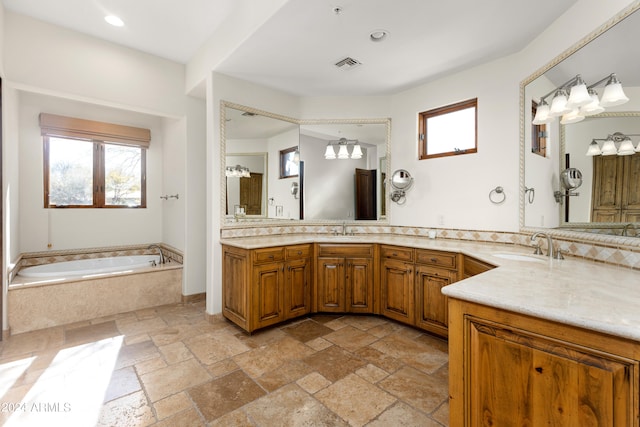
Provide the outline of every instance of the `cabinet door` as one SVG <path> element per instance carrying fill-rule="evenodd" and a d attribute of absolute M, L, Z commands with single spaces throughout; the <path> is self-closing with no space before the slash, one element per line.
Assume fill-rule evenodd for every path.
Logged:
<path fill-rule="evenodd" d="M 414 286 L 413 265 L 408 263 L 391 259 L 383 259 L 381 265 L 381 288 L 382 293 L 381 310 L 384 316 L 409 324 L 415 325 L 414 312 L 415 303 L 414 300 Z"/>
<path fill-rule="evenodd" d="M 471 426 L 489 425 L 500 426 L 542 425 L 565 426 L 604 426 L 617 427 L 637 425 L 637 421 L 634 417 L 634 380 L 637 376 L 637 362 L 546 337 L 479 319 L 466 322 L 469 342 L 469 352 L 465 355 L 469 380 L 468 413 L 465 417 Z"/>
<path fill-rule="evenodd" d="M 631 156 L 625 156 L 624 163 L 624 173 L 622 189 L 624 193 L 622 203 L 623 214 L 627 211 L 640 210 L 640 152 Z"/>
<path fill-rule="evenodd" d="M 345 271 L 344 258 L 318 258 L 317 267 L 317 310 L 321 312 L 345 312 Z"/>
<path fill-rule="evenodd" d="M 284 320 L 283 306 L 284 284 L 284 267 L 283 263 L 270 263 L 268 264 L 258 265 L 253 267 L 253 304 L 252 308 L 254 319 L 254 329 L 274 324 Z"/>
<path fill-rule="evenodd" d="M 285 299 L 284 303 L 285 315 L 285 319 L 301 316 L 310 312 L 310 290 L 311 270 L 308 258 L 289 261 L 285 267 Z"/>
<path fill-rule="evenodd" d="M 350 312 L 373 313 L 373 275 L 372 260 L 365 258 L 348 258 L 345 260 L 346 264 L 346 311 Z"/>
<path fill-rule="evenodd" d="M 453 271 L 426 266 L 416 265 L 416 326 L 429 331 L 446 337 L 448 328 L 448 316 L 447 297 L 441 293 L 441 289 L 456 281 L 457 272 Z"/>

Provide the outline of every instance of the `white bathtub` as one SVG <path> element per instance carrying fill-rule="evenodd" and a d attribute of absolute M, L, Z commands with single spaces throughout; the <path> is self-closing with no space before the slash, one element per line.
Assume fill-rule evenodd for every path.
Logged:
<path fill-rule="evenodd" d="M 157 255 L 136 255 L 130 256 L 111 257 L 68 261 L 46 264 L 19 269 L 18 275 L 27 278 L 53 278 L 85 276 L 116 272 L 127 272 L 133 270 L 152 266 L 154 262 L 158 265 L 160 257 Z"/>

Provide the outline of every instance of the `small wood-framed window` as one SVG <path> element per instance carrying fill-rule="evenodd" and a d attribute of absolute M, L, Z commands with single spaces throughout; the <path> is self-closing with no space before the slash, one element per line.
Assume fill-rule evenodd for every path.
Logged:
<path fill-rule="evenodd" d="M 150 130 L 60 116 L 42 113 L 40 117 L 41 132 L 43 139 L 44 161 L 44 208 L 146 208 L 146 152 L 150 143 Z"/>
<path fill-rule="evenodd" d="M 426 111 L 419 114 L 419 160 L 425 159 L 464 154 L 477 153 L 477 98 L 472 99 Z"/>
<path fill-rule="evenodd" d="M 298 146 L 279 151 L 280 153 L 280 179 L 297 177 L 299 174 L 299 157 Z"/>
<path fill-rule="evenodd" d="M 543 157 L 546 157 L 546 151 L 548 139 L 548 131 L 547 124 L 539 124 L 541 125 L 532 124 L 532 128 L 531 149 L 532 153 L 537 154 Z M 538 104 L 534 100 L 532 103 L 532 117 L 536 116 Z"/>

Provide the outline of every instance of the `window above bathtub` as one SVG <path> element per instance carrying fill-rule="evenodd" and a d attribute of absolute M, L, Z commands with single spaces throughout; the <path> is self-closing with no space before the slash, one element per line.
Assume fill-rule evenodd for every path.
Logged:
<path fill-rule="evenodd" d="M 146 208 L 146 152 L 150 142 L 150 130 L 48 114 L 42 113 L 39 118 L 44 147 L 44 208 Z"/>

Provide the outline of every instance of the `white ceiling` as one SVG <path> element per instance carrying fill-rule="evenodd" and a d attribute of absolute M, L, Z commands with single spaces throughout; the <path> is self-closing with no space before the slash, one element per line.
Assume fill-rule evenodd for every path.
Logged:
<path fill-rule="evenodd" d="M 527 0 L 469 0 L 447 1 L 406 0 L 289 0 L 283 6 L 228 57 L 216 70 L 223 73 L 302 96 L 341 95 L 381 95 L 394 93 L 457 71 L 519 51 L 538 35 L 557 17 L 573 5 L 577 0 L 547 0 L 542 8 L 539 2 Z M 64 27 L 186 64 L 235 8 L 247 7 L 247 1 L 231 0 L 2 0 L 7 9 Z M 125 22 L 125 28 L 114 28 L 102 20 L 107 13 L 118 14 Z M 348 56 L 363 64 L 346 71 L 339 69 L 333 64 Z M 390 34 L 384 42 L 369 41 L 369 32 L 376 29 L 386 29 Z M 335 14 L 334 7 L 342 7 L 341 13 Z"/>

